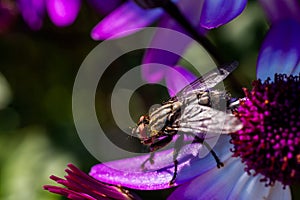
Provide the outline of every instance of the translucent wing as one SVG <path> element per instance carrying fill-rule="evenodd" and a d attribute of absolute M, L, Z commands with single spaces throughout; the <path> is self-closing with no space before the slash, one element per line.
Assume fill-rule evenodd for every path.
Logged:
<path fill-rule="evenodd" d="M 212 137 L 216 134 L 225 134 L 235 132 L 243 127 L 242 126 L 241 122 L 235 117 L 227 112 L 227 104 L 228 98 L 226 91 L 220 91 L 214 88 L 213 87 L 223 80 L 236 68 L 238 64 L 237 62 L 230 63 L 232 64 L 222 66 L 206 74 L 193 82 L 181 90 L 177 95 L 166 102 L 160 108 L 155 110 L 151 115 L 155 120 L 155 122 L 159 122 L 163 119 L 168 120 L 168 128 L 171 130 L 194 134 L 204 134 Z M 180 102 L 180 109 L 174 110 L 176 102 Z M 164 127 L 167 123 L 159 123 Z M 155 113 L 161 114 L 159 116 Z"/>
<path fill-rule="evenodd" d="M 210 107 L 191 103 L 185 107 L 181 115 L 178 119 L 178 123 L 173 123 L 180 125 L 176 127 L 178 131 L 195 134 L 199 133 L 204 134 L 226 134 L 234 132 L 239 130 L 242 128 L 242 124 L 234 115 L 221 111 L 215 109 Z"/>
<path fill-rule="evenodd" d="M 238 66 L 238 62 L 236 61 L 234 61 L 234 62 L 228 65 L 224 65 L 217 68 L 205 74 L 190 84 L 185 87 L 180 91 L 177 93 L 175 98 L 179 99 L 184 99 L 187 93 L 194 90 L 202 90 L 204 91 L 214 87 L 215 86 L 222 81 Z"/>

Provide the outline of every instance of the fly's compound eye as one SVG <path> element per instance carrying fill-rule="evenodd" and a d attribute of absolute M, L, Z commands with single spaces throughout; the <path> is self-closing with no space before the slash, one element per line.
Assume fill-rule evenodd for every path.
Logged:
<path fill-rule="evenodd" d="M 149 134 L 147 134 L 149 131 L 149 127 L 148 127 L 150 119 L 149 120 L 149 116 L 148 116 L 144 115 L 146 116 L 141 116 L 138 122 L 136 129 L 134 131 L 135 134 L 133 134 L 139 138 L 139 139 L 143 140 L 148 137 Z"/>

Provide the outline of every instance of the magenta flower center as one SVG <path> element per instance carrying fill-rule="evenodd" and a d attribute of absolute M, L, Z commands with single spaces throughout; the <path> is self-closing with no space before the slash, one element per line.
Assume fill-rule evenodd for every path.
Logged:
<path fill-rule="evenodd" d="M 233 152 L 235 157 L 239 156 L 246 165 L 245 170 L 250 174 L 255 175 L 259 173 L 265 176 L 261 181 L 266 182 L 266 186 L 272 186 L 276 181 L 280 181 L 284 185 L 290 185 L 300 180 L 300 76 L 294 76 L 280 75 L 276 74 L 274 82 L 267 80 L 263 83 L 259 80 L 252 83 L 253 87 L 252 91 L 244 90 L 246 96 L 246 100 L 241 100 L 237 115 L 243 124 L 243 129 L 233 134 L 231 142 L 234 146 Z"/>

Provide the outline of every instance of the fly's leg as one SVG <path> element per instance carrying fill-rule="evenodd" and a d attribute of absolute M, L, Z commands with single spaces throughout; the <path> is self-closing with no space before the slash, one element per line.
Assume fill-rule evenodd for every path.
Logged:
<path fill-rule="evenodd" d="M 207 142 L 203 141 L 203 143 L 205 146 L 210 152 L 214 158 L 217 164 L 218 169 L 219 168 L 224 166 L 224 165 L 220 160 L 216 153 L 215 152 L 210 146 Z"/>
<path fill-rule="evenodd" d="M 220 160 L 216 153 L 215 152 L 208 143 L 204 141 L 205 140 L 200 138 L 196 136 L 195 135 L 194 141 L 191 143 L 202 143 L 210 152 L 215 160 L 217 164 L 218 169 L 219 168 L 224 166 L 224 165 Z"/>
<path fill-rule="evenodd" d="M 172 178 L 170 182 L 169 183 L 170 186 L 174 184 L 175 181 L 177 176 L 178 164 L 178 160 L 174 160 L 174 173 Z"/>
<path fill-rule="evenodd" d="M 149 159 L 148 157 L 141 165 L 141 167 L 144 171 L 145 170 L 145 166 L 148 161 L 149 161 L 151 165 L 154 164 L 154 154 L 156 150 L 160 149 L 165 146 L 172 140 L 173 136 L 174 135 L 165 135 L 166 137 L 162 139 L 157 139 L 153 140 L 153 145 L 152 143 L 149 147 L 150 153 Z"/>
<path fill-rule="evenodd" d="M 154 152 L 150 152 L 150 155 L 141 165 L 142 170 L 145 170 L 145 165 L 149 160 L 150 164 L 154 164 L 154 159 L 153 161 L 154 156 Z"/>
<path fill-rule="evenodd" d="M 174 147 L 173 157 L 174 165 L 174 171 L 171 181 L 170 180 L 169 185 L 173 185 L 176 179 L 178 171 L 178 165 L 179 163 L 177 159 L 178 156 L 181 148 L 183 145 L 184 140 L 184 136 L 181 134 L 175 142 Z"/>

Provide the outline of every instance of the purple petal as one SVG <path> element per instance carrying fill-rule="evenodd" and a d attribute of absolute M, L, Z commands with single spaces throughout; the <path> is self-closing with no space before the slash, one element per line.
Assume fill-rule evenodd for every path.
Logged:
<path fill-rule="evenodd" d="M 104 15 L 106 15 L 113 11 L 115 9 L 120 5 L 122 4 L 122 0 L 88 0 L 88 3 L 92 5 L 95 10 Z"/>
<path fill-rule="evenodd" d="M 268 77 L 272 78 L 275 73 L 284 73 L 288 75 L 297 73 L 300 69 L 300 41 L 299 39 L 300 25 L 298 22 L 290 20 L 286 20 L 275 24 L 272 26 L 265 39 L 259 54 L 257 68 L 257 78 L 264 80 Z"/>
<path fill-rule="evenodd" d="M 41 28 L 43 23 L 43 18 L 45 14 L 45 7 L 46 9 L 45 1 L 43 0 L 19 0 L 18 2 L 18 6 L 22 14 L 24 20 L 33 30 L 37 30 Z"/>
<path fill-rule="evenodd" d="M 244 172 L 244 167 L 240 160 L 235 158 L 231 158 L 224 162 L 224 167 L 220 169 L 214 168 L 193 180 L 181 186 L 177 189 L 169 196 L 168 200 L 183 199 L 227 199 L 227 196 L 229 196 L 231 190 L 239 178 Z"/>
<path fill-rule="evenodd" d="M 168 66 L 159 64 L 156 64 L 160 62 L 158 61 L 152 61 L 155 63 L 144 63 L 141 68 L 141 73 L 143 80 L 144 80 L 149 83 L 157 83 L 162 80 L 165 74 L 165 71 Z M 157 50 L 159 49 L 155 50 L 155 54 L 159 52 L 160 51 L 162 52 L 163 50 Z M 153 52 L 154 54 L 154 51 L 150 52 L 149 51 L 149 55 Z M 168 55 L 172 55 L 170 52 Z"/>
<path fill-rule="evenodd" d="M 272 187 L 265 187 L 264 183 L 261 182 L 260 179 L 264 178 L 260 175 L 254 176 L 256 177 L 250 176 L 246 173 L 244 173 L 234 185 L 234 187 L 230 194 L 229 199 L 238 199 L 244 197 L 242 198 L 249 199 L 262 199 L 266 197 L 270 191 L 270 188 Z"/>
<path fill-rule="evenodd" d="M 189 22 L 198 30 L 199 34 L 205 35 L 204 34 L 208 31 L 199 25 L 201 16 L 202 16 L 203 2 L 203 0 L 194 1 L 193 3 L 190 3 L 190 0 L 180 0 L 177 5 L 182 13 Z M 175 28 L 175 30 L 188 34 L 184 29 L 172 20 L 178 27 L 176 30 Z"/>
<path fill-rule="evenodd" d="M 176 93 L 177 93 L 187 85 L 196 79 L 197 77 L 185 68 L 179 66 L 175 66 L 172 70 L 172 68 L 166 72 L 165 79 L 166 79 L 166 83 L 169 93 L 171 97 L 176 95 Z"/>
<path fill-rule="evenodd" d="M 275 184 L 276 185 L 272 187 L 268 196 L 268 199 L 277 200 L 291 200 L 292 198 L 291 194 L 290 187 L 288 187 L 285 189 L 284 190 L 281 183 L 280 185 L 277 181 Z"/>
<path fill-rule="evenodd" d="M 122 186 L 135 189 L 146 190 L 150 190 L 163 189 L 171 187 L 169 183 L 172 178 L 174 172 L 173 157 L 173 149 L 156 152 L 154 155 L 154 164 L 146 163 L 144 171 L 141 167 L 141 164 L 150 156 L 148 155 L 125 159 L 109 162 L 108 163 L 95 165 L 90 171 L 90 175 L 100 181 L 105 183 L 122 185 Z M 197 176 L 198 176 L 212 168 L 216 168 L 216 162 L 210 154 L 203 158 L 199 158 L 197 155 L 200 150 L 204 147 L 200 144 L 195 144 L 185 145 L 180 151 L 178 158 L 179 163 L 177 176 L 173 186 L 175 186 L 188 181 Z M 230 148 L 229 141 L 230 137 L 226 136 L 221 136 L 217 144 L 214 149 L 217 153 L 220 159 L 223 161 L 227 159 L 231 156 L 229 149 Z"/>
<path fill-rule="evenodd" d="M 151 63 L 158 63 L 163 64 L 169 66 L 173 66 L 177 64 L 179 60 L 182 56 L 187 47 L 193 40 L 192 38 L 184 40 L 176 40 L 175 44 L 178 48 L 177 54 L 172 53 L 168 51 L 162 50 L 168 48 L 158 49 L 147 49 L 144 56 L 143 61 L 144 64 Z M 189 21 L 195 26 L 199 24 L 200 17 L 201 11 L 201 7 L 202 1 L 197 1 L 192 4 L 186 1 L 179 1 L 178 5 L 180 9 Z M 165 30 L 158 29 L 153 38 L 151 42 L 151 46 L 157 46 L 158 43 L 162 48 L 165 44 L 167 46 L 174 45 L 174 38 L 169 35 Z M 142 77 L 148 82 L 155 83 L 160 81 L 163 77 L 163 73 L 154 69 L 151 65 L 142 65 Z M 175 21 L 166 14 L 165 14 L 160 21 L 159 25 L 157 26 L 161 27 L 174 30 L 182 33 L 187 34 L 185 30 Z M 199 33 L 204 34 L 204 30 L 199 28 Z"/>
<path fill-rule="evenodd" d="M 272 0 L 274 1 L 266 0 L 259 0 L 259 1 L 266 13 L 269 19 L 272 23 L 274 23 L 280 20 L 287 19 L 300 19 L 300 5 L 298 0 Z"/>
<path fill-rule="evenodd" d="M 200 154 L 197 156 L 192 158 L 187 165 L 184 166 L 179 172 L 175 182 L 178 185 L 184 183 L 204 174 L 208 171 L 212 169 L 222 170 L 222 168 L 220 169 L 216 167 L 216 162 L 212 155 L 210 153 L 208 154 L 204 157 L 202 157 L 203 152 L 208 152 L 208 150 L 204 147 L 205 148 L 198 152 Z M 232 146 L 229 144 L 230 136 L 226 135 L 221 135 L 223 136 L 220 136 L 217 142 L 214 147 L 211 145 L 219 158 L 222 162 L 226 162 L 227 159 L 231 158 L 232 154 L 233 153 L 229 150 Z M 206 139 L 207 142 L 211 144 L 210 139 Z"/>
<path fill-rule="evenodd" d="M 264 183 L 259 180 L 263 178 L 263 176 L 259 174 L 256 177 L 250 176 L 246 173 L 244 173 L 234 185 L 234 187 L 231 192 L 229 197 L 226 198 L 229 199 L 243 199 L 247 200 L 258 199 L 268 199 L 277 200 L 283 199 L 287 200 L 291 199 L 289 187 L 287 190 L 283 189 L 283 185 L 278 182 L 276 182 L 274 186 L 270 187 L 265 187 Z M 275 197 L 274 194 L 278 194 Z"/>
<path fill-rule="evenodd" d="M 155 20 L 161 15 L 163 11 L 159 8 L 157 9 L 145 10 L 141 8 L 133 2 L 130 1 L 123 4 L 111 13 L 100 22 L 96 25 L 92 31 L 91 35 L 94 40 L 102 40 L 116 38 L 125 36 L 137 31 L 136 29 L 144 27 L 150 24 Z"/>
<path fill-rule="evenodd" d="M 179 199 L 242 199 L 246 200 L 259 199 L 285 199 L 289 200 L 291 197 L 289 188 L 286 190 L 284 190 L 282 185 L 278 182 L 272 187 L 267 187 L 259 180 L 263 177 L 260 175 L 254 176 L 249 176 L 244 170 L 244 165 L 242 164 L 240 159 L 234 158 L 230 158 L 223 164 L 225 164 L 224 168 L 217 170 L 219 169 L 214 168 L 209 171 L 193 180 L 181 186 L 172 193 L 168 200 Z M 274 196 L 276 194 L 279 196 Z"/>
<path fill-rule="evenodd" d="M 50 18 L 53 23 L 57 26 L 67 26 L 72 24 L 75 20 L 77 16 L 80 9 L 81 1 L 79 0 L 47 0 L 47 10 Z"/>
<path fill-rule="evenodd" d="M 218 27 L 227 23 L 239 15 L 240 15 L 246 6 L 247 2 L 247 0 L 212 0 L 214 1 L 209 0 L 205 0 L 204 3 L 201 16 L 200 25 L 205 28 L 210 29 Z"/>
<path fill-rule="evenodd" d="M 163 76 L 165 75 L 164 70 L 159 69 L 154 67 L 151 63 L 157 63 L 162 64 L 168 66 L 172 66 L 176 65 L 181 56 L 165 50 L 169 46 L 174 44 L 174 38 L 170 37 L 170 36 L 165 30 L 158 29 L 152 39 L 150 46 L 156 46 L 160 45 L 161 49 L 152 49 L 154 48 L 147 49 L 144 55 L 142 68 L 141 70 L 143 79 L 150 83 L 156 83 L 162 80 Z M 168 15 L 164 15 L 159 24 L 159 28 L 160 27 L 168 28 L 174 30 L 181 30 L 178 24 L 171 19 Z M 180 52 L 182 52 L 186 45 L 186 41 L 181 40 L 175 45 L 179 47 L 182 46 Z M 163 47 L 166 46 L 166 48 Z"/>

